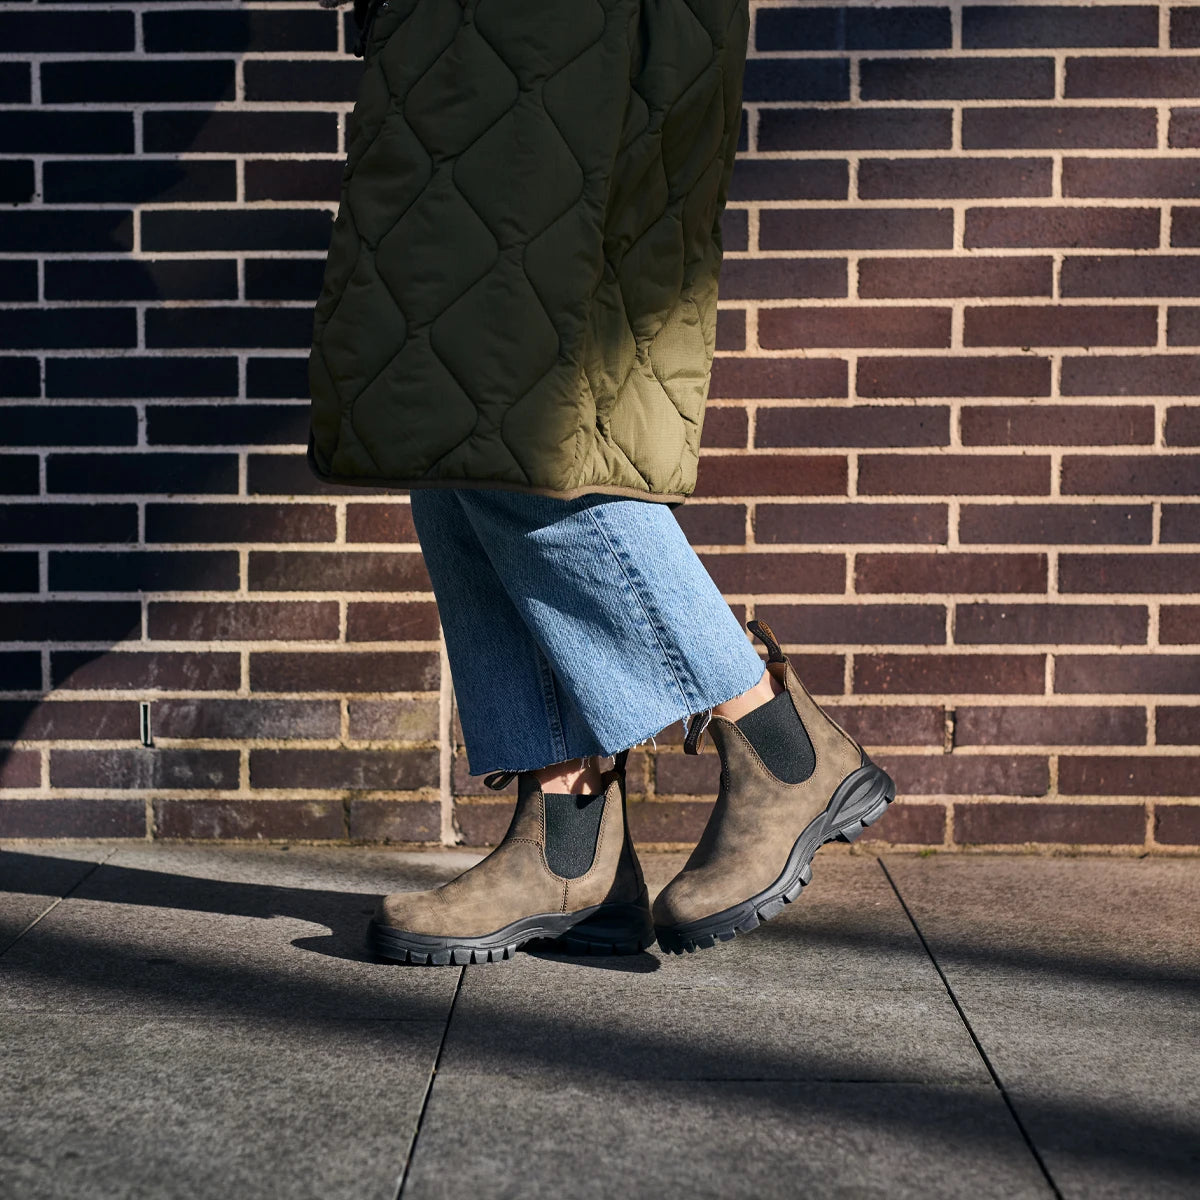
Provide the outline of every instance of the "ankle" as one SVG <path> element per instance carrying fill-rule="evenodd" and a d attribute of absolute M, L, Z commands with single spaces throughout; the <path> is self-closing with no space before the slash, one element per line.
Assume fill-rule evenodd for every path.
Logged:
<path fill-rule="evenodd" d="M 575 759 L 560 763 L 553 764 L 534 772 L 543 793 L 572 794 L 595 794 L 601 791 L 601 769 L 595 756 L 584 759 Z"/>
<path fill-rule="evenodd" d="M 732 721 L 736 721 L 750 712 L 764 704 L 783 691 L 783 687 L 771 672 L 764 669 L 763 675 L 755 685 L 742 694 L 714 707 L 713 713 Z"/>

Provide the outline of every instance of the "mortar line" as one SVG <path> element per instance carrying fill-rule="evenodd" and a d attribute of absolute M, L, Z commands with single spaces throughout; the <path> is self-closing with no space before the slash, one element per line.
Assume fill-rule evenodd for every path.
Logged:
<path fill-rule="evenodd" d="M 444 1030 L 428 1078 L 420 1111 L 408 1149 L 403 1168 L 398 1180 L 394 1200 L 401 1200 L 407 1181 L 428 1107 L 434 1083 L 447 1040 L 457 1002 L 465 979 L 466 964 L 460 967 L 459 978 L 447 1014 Z"/>
<path fill-rule="evenodd" d="M 102 866 L 106 864 L 116 854 L 119 847 L 114 847 L 105 857 L 97 862 L 61 896 L 56 898 L 44 911 L 39 914 L 7 943 L 0 948 L 0 957 L 4 954 L 40 923 L 47 916 L 57 908 L 60 904 L 74 893 Z"/>
<path fill-rule="evenodd" d="M 877 856 L 877 862 L 895 895 L 943 985 L 976 1050 L 1010 1114 L 1016 1127 L 1056 1200 L 1063 1200 L 1063 1195 L 1053 1178 L 1041 1154 L 1021 1119 L 1011 1098 L 966 1014 L 950 982 L 902 895 L 882 858 Z"/>

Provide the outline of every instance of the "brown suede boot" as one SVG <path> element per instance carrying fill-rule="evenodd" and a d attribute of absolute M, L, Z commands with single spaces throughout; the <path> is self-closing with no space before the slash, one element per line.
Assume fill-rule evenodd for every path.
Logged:
<path fill-rule="evenodd" d="M 442 965 L 506 959 L 521 945 L 536 940 L 552 940 L 555 948 L 570 953 L 636 953 L 654 942 L 646 885 L 627 830 L 625 791 L 625 751 L 602 777 L 603 792 L 592 798 L 555 797 L 551 812 L 534 773 L 519 773 L 517 807 L 503 840 L 486 858 L 448 883 L 430 891 L 397 893 L 384 897 L 370 926 L 369 943 L 376 955 L 398 961 Z M 484 781 L 497 789 L 509 783 L 514 772 L 495 772 Z M 588 805 L 602 805 L 593 822 L 577 815 Z"/>
<path fill-rule="evenodd" d="M 745 716 L 738 723 L 717 715 L 696 714 L 685 740 L 685 751 L 696 754 L 705 728 L 711 733 L 723 768 L 717 801 L 700 840 L 684 867 L 656 899 L 653 910 L 655 930 L 662 949 L 676 953 L 704 948 L 750 930 L 779 913 L 811 879 L 811 860 L 822 844 L 833 840 L 852 841 L 883 815 L 896 792 L 892 781 L 845 731 L 822 711 L 799 680 L 767 624 L 752 620 L 747 627 L 769 647 L 767 669 L 789 694 L 795 715 L 786 715 L 790 745 L 775 736 L 770 747 L 772 760 L 787 761 L 792 782 L 784 781 L 770 770 L 744 731 Z M 787 705 L 781 693 L 774 700 Z"/>

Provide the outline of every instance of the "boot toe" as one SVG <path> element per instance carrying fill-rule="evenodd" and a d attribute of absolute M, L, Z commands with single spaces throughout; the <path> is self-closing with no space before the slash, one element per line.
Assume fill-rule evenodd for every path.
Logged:
<path fill-rule="evenodd" d="M 377 906 L 374 916 L 375 923 L 398 931 L 410 933 L 435 933 L 434 914 L 437 910 L 437 899 L 435 890 L 393 893 L 382 897 Z"/>

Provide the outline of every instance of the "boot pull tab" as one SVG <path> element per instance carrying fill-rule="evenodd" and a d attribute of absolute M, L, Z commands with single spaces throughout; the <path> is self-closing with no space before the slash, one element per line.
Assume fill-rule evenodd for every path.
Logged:
<path fill-rule="evenodd" d="M 769 662 L 784 662 L 787 658 L 782 651 L 779 643 L 769 625 L 764 621 L 753 619 L 747 623 L 747 628 L 767 646 Z"/>
<path fill-rule="evenodd" d="M 495 771 L 485 776 L 483 782 L 490 789 L 499 791 L 508 785 L 520 772 L 501 770 Z"/>
<path fill-rule="evenodd" d="M 629 747 L 618 752 L 614 757 L 613 770 L 623 774 L 626 769 L 626 765 L 629 754 Z"/>
<path fill-rule="evenodd" d="M 712 712 L 711 708 L 701 713 L 694 714 L 691 719 L 684 742 L 684 753 L 695 755 L 699 753 L 705 732 L 711 720 Z"/>

